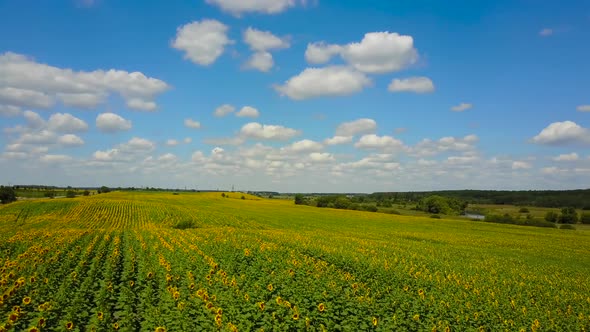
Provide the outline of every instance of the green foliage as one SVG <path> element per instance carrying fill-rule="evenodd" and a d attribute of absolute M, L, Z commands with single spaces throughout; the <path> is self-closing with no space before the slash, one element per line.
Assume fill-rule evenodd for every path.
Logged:
<path fill-rule="evenodd" d="M 106 187 L 107 186 L 103 186 L 97 191 L 99 194 L 104 193 L 109 193 L 111 191 L 110 188 Z"/>
<path fill-rule="evenodd" d="M 545 215 L 545 220 L 549 222 L 555 223 L 557 222 L 559 218 L 559 214 L 553 211 L 548 211 Z"/>
<path fill-rule="evenodd" d="M 585 212 L 581 214 L 580 218 L 580 222 L 584 224 L 590 224 L 590 213 L 586 212 Z"/>
<path fill-rule="evenodd" d="M 13 202 L 17 200 L 16 194 L 13 188 L 12 187 L 4 186 L 0 186 L 0 202 L 3 204 L 7 204 Z"/>
<path fill-rule="evenodd" d="M 463 213 L 467 207 L 467 203 L 459 200 L 455 198 L 450 198 L 437 195 L 433 195 L 422 199 L 415 208 L 418 210 L 423 211 L 428 213 L 437 214 L 458 215 Z"/>
<path fill-rule="evenodd" d="M 241 197 L 242 200 L 245 200 L 246 198 L 243 194 Z"/>
<path fill-rule="evenodd" d="M 195 221 L 191 220 L 183 220 L 172 226 L 172 227 L 176 229 L 180 229 L 182 230 L 187 229 L 198 228 L 199 227 L 197 223 Z"/>
<path fill-rule="evenodd" d="M 90 195 L 90 191 L 86 190 L 84 190 L 83 195 L 84 196 L 89 196 Z"/>
<path fill-rule="evenodd" d="M 54 198 L 56 196 L 56 192 L 54 191 L 46 191 L 44 194 L 44 196 L 50 198 Z"/>
<path fill-rule="evenodd" d="M 304 204 L 304 196 L 301 194 L 296 194 L 294 198 L 294 202 L 296 205 L 300 205 Z"/>
<path fill-rule="evenodd" d="M 523 207 L 519 209 L 519 213 L 528 213 L 530 212 L 528 208 L 524 207 Z"/>
<path fill-rule="evenodd" d="M 576 229 L 573 225 L 567 224 L 564 224 L 560 225 L 559 229 L 570 230 L 576 230 Z"/>
<path fill-rule="evenodd" d="M 431 215 L 430 218 L 435 219 L 441 219 L 441 216 L 436 214 L 435 215 Z"/>
<path fill-rule="evenodd" d="M 69 198 L 75 198 L 76 196 L 76 192 L 72 190 L 68 190 L 66 193 L 66 197 Z"/>
<path fill-rule="evenodd" d="M 225 195 L 227 194 L 223 193 L 222 192 L 221 197 L 225 198 L 227 196 Z"/>
<path fill-rule="evenodd" d="M 578 215 L 576 209 L 573 207 L 567 207 L 561 209 L 561 214 L 559 217 L 559 223 L 564 224 L 573 224 L 577 223 L 578 219 Z"/>

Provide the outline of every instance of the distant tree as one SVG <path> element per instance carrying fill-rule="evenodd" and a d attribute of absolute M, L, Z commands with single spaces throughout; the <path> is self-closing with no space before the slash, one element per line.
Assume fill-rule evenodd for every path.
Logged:
<path fill-rule="evenodd" d="M 580 222 L 584 224 L 590 224 L 590 213 L 586 212 L 584 213 L 582 213 L 580 217 Z"/>
<path fill-rule="evenodd" d="M 99 195 L 101 193 L 109 193 L 111 191 L 108 187 L 104 186 L 102 186 L 98 191 Z"/>
<path fill-rule="evenodd" d="M 84 196 L 89 196 L 90 194 L 91 193 L 87 190 L 86 189 L 83 193 Z"/>
<path fill-rule="evenodd" d="M 520 207 L 519 213 L 528 213 L 530 212 L 528 208 L 524 207 L 522 207 L 521 209 Z"/>
<path fill-rule="evenodd" d="M 15 191 L 12 187 L 8 187 L 0 186 L 0 202 L 3 204 L 7 204 L 13 202 L 17 200 Z"/>
<path fill-rule="evenodd" d="M 555 223 L 557 222 L 559 218 L 559 214 L 553 211 L 548 211 L 545 215 L 545 220 L 549 222 Z"/>
<path fill-rule="evenodd" d="M 348 209 L 352 202 L 347 197 L 341 196 L 335 199 L 333 203 L 334 204 L 334 208 L 339 209 Z"/>
<path fill-rule="evenodd" d="M 578 215 L 575 208 L 573 207 L 565 207 L 567 208 L 562 208 L 561 213 L 559 217 L 559 223 L 564 224 L 573 224 L 577 223 L 578 219 Z"/>
<path fill-rule="evenodd" d="M 46 191 L 44 194 L 44 196 L 50 198 L 54 198 L 56 196 L 56 192 L 54 191 L 53 191 L 49 190 L 51 191 Z"/>
<path fill-rule="evenodd" d="M 69 198 L 75 198 L 76 196 L 76 195 L 75 191 L 71 190 L 68 190 L 66 193 L 66 197 Z"/>
<path fill-rule="evenodd" d="M 224 192 L 223 194 L 222 192 L 221 197 L 225 198 L 226 196 Z"/>
<path fill-rule="evenodd" d="M 305 204 L 304 203 L 304 196 L 301 194 L 296 194 L 294 199 L 294 203 L 297 205 Z"/>
<path fill-rule="evenodd" d="M 241 197 L 242 200 L 245 200 L 246 198 L 243 194 Z"/>
<path fill-rule="evenodd" d="M 273 199 L 274 196 L 271 194 L 267 197 L 270 199 Z"/>

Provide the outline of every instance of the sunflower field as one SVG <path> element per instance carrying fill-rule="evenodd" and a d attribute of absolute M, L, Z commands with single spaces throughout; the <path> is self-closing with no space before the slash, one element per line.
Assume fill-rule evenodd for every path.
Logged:
<path fill-rule="evenodd" d="M 0 206 L 0 331 L 403 331 L 590 331 L 590 232 L 502 225 L 469 221 L 436 219 L 297 206 L 291 201 L 267 200 L 237 193 L 181 193 L 112 192 L 88 197 L 32 200 Z"/>

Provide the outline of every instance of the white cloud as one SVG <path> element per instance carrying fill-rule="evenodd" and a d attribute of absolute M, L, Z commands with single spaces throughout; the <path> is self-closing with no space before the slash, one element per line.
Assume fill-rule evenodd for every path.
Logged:
<path fill-rule="evenodd" d="M 399 140 L 387 135 L 382 136 L 378 136 L 374 134 L 369 134 L 367 135 L 363 135 L 359 140 L 354 146 L 360 149 L 364 149 L 387 150 L 401 150 L 405 148 L 404 144 Z"/>
<path fill-rule="evenodd" d="M 158 108 L 157 107 L 156 103 L 152 101 L 146 101 L 142 99 L 138 98 L 131 98 L 127 100 L 127 107 L 131 108 L 132 109 L 144 111 L 154 111 Z"/>
<path fill-rule="evenodd" d="M 23 55 L 12 53 L 5 53 L 0 56 L 0 104 L 7 105 L 40 108 L 49 108 L 55 105 L 56 100 L 60 100 L 64 105 L 79 107 L 93 107 L 102 102 L 112 93 L 116 93 L 125 99 L 131 108 L 140 104 L 139 100 L 145 104 L 153 103 L 154 97 L 170 88 L 165 82 L 154 78 L 147 77 L 141 72 L 130 72 L 112 69 L 108 70 L 82 71 L 75 71 L 71 69 L 64 69 L 39 63 Z"/>
<path fill-rule="evenodd" d="M 316 163 L 325 163 L 335 161 L 334 155 L 329 153 L 325 153 L 313 152 L 309 154 L 309 160 Z"/>
<path fill-rule="evenodd" d="M 446 159 L 446 163 L 452 165 L 459 165 L 470 164 L 480 160 L 480 158 L 476 156 L 470 155 L 464 155 L 462 156 L 451 156 Z"/>
<path fill-rule="evenodd" d="M 159 162 L 170 163 L 176 162 L 178 158 L 177 156 L 171 153 L 167 153 L 158 157 L 157 159 Z"/>
<path fill-rule="evenodd" d="M 461 104 L 451 107 L 451 110 L 455 112 L 462 112 L 470 109 L 473 108 L 473 104 L 467 103 L 459 103 Z"/>
<path fill-rule="evenodd" d="M 116 114 L 112 113 L 102 113 L 97 116 L 96 121 L 96 125 L 99 130 L 103 132 L 114 133 L 114 132 L 125 131 L 132 129 L 132 122 Z"/>
<path fill-rule="evenodd" d="M 576 161 L 580 159 L 578 154 L 574 152 L 573 153 L 565 154 L 560 154 L 560 155 L 553 158 L 551 158 L 555 161 Z"/>
<path fill-rule="evenodd" d="M 252 122 L 247 124 L 246 124 L 241 128 L 240 133 L 243 137 L 255 139 L 274 140 L 287 140 L 296 136 L 300 134 L 300 131 L 282 126 L 278 125 L 264 125 L 259 123 Z"/>
<path fill-rule="evenodd" d="M 60 163 L 69 162 L 73 159 L 72 157 L 67 155 L 62 155 L 48 154 L 40 157 L 40 161 L 44 162 L 45 163 Z"/>
<path fill-rule="evenodd" d="M 391 92 L 403 92 L 426 93 L 434 92 L 435 88 L 433 83 L 430 78 L 425 77 L 411 77 L 404 79 L 393 79 L 387 89 Z"/>
<path fill-rule="evenodd" d="M 323 64 L 329 62 L 332 57 L 338 54 L 342 51 L 342 47 L 340 45 L 336 45 L 326 44 L 325 42 L 309 43 L 305 53 L 305 58 L 308 63 L 313 64 Z"/>
<path fill-rule="evenodd" d="M 244 106 L 240 111 L 236 113 L 236 116 L 239 117 L 243 117 L 256 118 L 259 116 L 259 112 L 257 109 L 250 106 Z"/>
<path fill-rule="evenodd" d="M 361 42 L 344 45 L 332 45 L 322 42 L 309 44 L 305 54 L 306 59 L 308 62 L 316 64 L 328 62 L 332 56 L 339 54 L 346 62 L 357 70 L 367 73 L 384 73 L 398 71 L 404 69 L 418 61 L 418 53 L 413 44 L 413 38 L 410 36 L 387 32 L 372 32 L 365 34 Z"/>
<path fill-rule="evenodd" d="M 125 150 L 136 151 L 140 150 L 147 151 L 152 150 L 155 148 L 155 144 L 149 140 L 147 139 L 136 137 L 131 138 L 127 143 L 123 144 L 120 145 L 121 148 Z"/>
<path fill-rule="evenodd" d="M 306 139 L 292 143 L 291 145 L 290 145 L 282 149 L 283 151 L 299 153 L 306 152 L 314 152 L 319 151 L 323 149 L 323 145 L 320 143 L 312 140 Z"/>
<path fill-rule="evenodd" d="M 245 43 L 249 45 L 252 50 L 258 52 L 262 52 L 274 49 L 280 49 L 289 48 L 290 44 L 287 38 L 282 38 L 277 36 L 273 34 L 269 31 L 264 31 L 258 30 L 250 27 L 243 33 L 243 39 Z"/>
<path fill-rule="evenodd" d="M 217 117 L 223 117 L 235 111 L 235 107 L 231 105 L 227 104 L 223 104 L 215 109 L 214 114 Z"/>
<path fill-rule="evenodd" d="M 188 137 L 187 137 L 183 139 L 183 143 L 188 144 L 190 144 L 192 142 L 192 138 Z"/>
<path fill-rule="evenodd" d="M 201 123 L 197 121 L 193 120 L 189 118 L 188 118 L 184 120 L 184 125 L 189 128 L 196 129 L 202 128 L 201 127 Z"/>
<path fill-rule="evenodd" d="M 514 161 L 512 164 L 512 168 L 513 170 L 528 169 L 532 168 L 532 166 L 529 162 L 523 161 Z"/>
<path fill-rule="evenodd" d="M 170 146 L 176 146 L 180 144 L 181 143 L 177 140 L 173 139 L 168 139 L 165 144 L 165 145 Z"/>
<path fill-rule="evenodd" d="M 479 139 L 476 135 L 468 135 L 462 138 L 450 137 L 443 137 L 438 140 L 424 139 L 410 149 L 410 154 L 414 156 L 424 157 L 425 156 L 433 156 L 441 153 L 453 151 L 469 151 L 475 149 L 475 143 L 477 143 Z"/>
<path fill-rule="evenodd" d="M 539 33 L 539 35 L 543 37 L 546 37 L 550 36 L 554 34 L 554 30 L 550 28 L 543 28 Z"/>
<path fill-rule="evenodd" d="M 262 72 L 268 72 L 274 65 L 274 61 L 272 55 L 268 52 L 256 52 L 249 58 L 245 64 L 245 68 L 250 69 L 254 69 L 258 70 Z"/>
<path fill-rule="evenodd" d="M 98 151 L 94 152 L 93 157 L 94 160 L 99 161 L 110 161 L 114 160 L 117 156 L 119 152 L 117 149 L 110 149 L 112 150 L 102 151 Z"/>
<path fill-rule="evenodd" d="M 172 43 L 172 47 L 185 52 L 184 58 L 188 59 L 197 64 L 207 66 L 215 62 L 223 53 L 226 46 L 235 43 L 227 37 L 228 27 L 222 23 L 218 21 L 210 19 L 206 19 L 201 21 L 195 21 L 178 28 L 176 38 Z"/>
<path fill-rule="evenodd" d="M 325 139 L 324 142 L 324 144 L 329 145 L 337 145 L 351 143 L 353 139 L 353 137 L 351 136 L 333 136 L 335 137 Z"/>
<path fill-rule="evenodd" d="M 336 136 L 342 136 L 347 137 L 356 135 L 361 134 L 374 133 L 377 127 L 377 123 L 372 119 L 366 118 L 363 118 L 352 121 L 343 123 L 339 125 L 336 129 Z"/>
<path fill-rule="evenodd" d="M 54 144 L 57 138 L 56 134 L 50 131 L 46 130 L 40 130 L 42 131 L 27 133 L 23 133 L 17 141 L 17 143 L 28 144 Z"/>
<path fill-rule="evenodd" d="M 58 139 L 58 143 L 63 145 L 72 147 L 75 146 L 79 146 L 84 145 L 84 141 L 79 137 L 73 134 L 65 134 L 67 135 L 60 136 Z"/>
<path fill-rule="evenodd" d="M 45 122 L 39 114 L 35 112 L 27 110 L 27 111 L 23 112 L 23 116 L 24 116 L 27 122 L 27 126 L 31 128 L 36 129 L 43 127 L 46 123 Z"/>
<path fill-rule="evenodd" d="M 101 93 L 57 93 L 57 97 L 61 100 L 64 105 L 72 107 L 87 108 L 93 108 L 105 101 L 106 95 Z"/>
<path fill-rule="evenodd" d="M 590 144 L 590 130 L 584 128 L 572 121 L 565 121 L 563 122 L 556 122 L 552 123 L 541 131 L 539 134 L 532 138 L 532 143 L 551 145 L 574 144 Z"/>
<path fill-rule="evenodd" d="M 0 103 L 0 116 L 12 117 L 20 115 L 22 111 L 20 107 L 9 105 L 1 105 Z"/>
<path fill-rule="evenodd" d="M 290 7 L 297 5 L 299 3 L 305 4 L 306 0 L 229 0 L 206 0 L 207 3 L 213 5 L 220 7 L 224 11 L 228 12 L 236 16 L 239 16 L 245 13 L 256 12 L 266 14 L 276 14 L 284 11 Z"/>
<path fill-rule="evenodd" d="M 47 123 L 49 130 L 57 132 L 62 132 L 66 133 L 87 131 L 88 127 L 87 123 L 80 119 L 75 117 L 70 114 L 66 113 L 56 113 L 51 115 Z"/>
<path fill-rule="evenodd" d="M 48 108 L 54 105 L 54 100 L 48 95 L 42 92 L 26 89 L 10 87 L 0 87 L 0 104 L 11 105 L 15 105 L 27 107 L 38 108 Z M 0 66 L 0 76 L 2 73 L 2 69 Z M 1 61 L 0 65 L 2 65 Z"/>
<path fill-rule="evenodd" d="M 364 74 L 348 67 L 338 66 L 320 68 L 307 68 L 298 75 L 293 77 L 286 81 L 284 85 L 274 87 L 282 95 L 286 95 L 290 98 L 296 100 L 301 100 L 326 96 L 341 96 L 350 95 L 361 91 L 365 87 L 371 85 L 371 80 Z"/>
<path fill-rule="evenodd" d="M 576 108 L 578 112 L 590 112 L 590 105 L 580 105 Z"/>

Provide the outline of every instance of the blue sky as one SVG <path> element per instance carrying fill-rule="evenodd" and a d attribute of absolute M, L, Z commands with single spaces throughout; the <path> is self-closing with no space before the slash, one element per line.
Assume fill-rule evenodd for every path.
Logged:
<path fill-rule="evenodd" d="M 160 2 L 97 0 L 46 1 L 6 0 L 0 5 L 0 182 L 85 186 L 145 186 L 203 188 L 292 191 L 358 192 L 468 188 L 473 189 L 536 189 L 587 188 L 590 183 L 590 6 L 587 1 L 453 1 L 201 0 Z"/>

